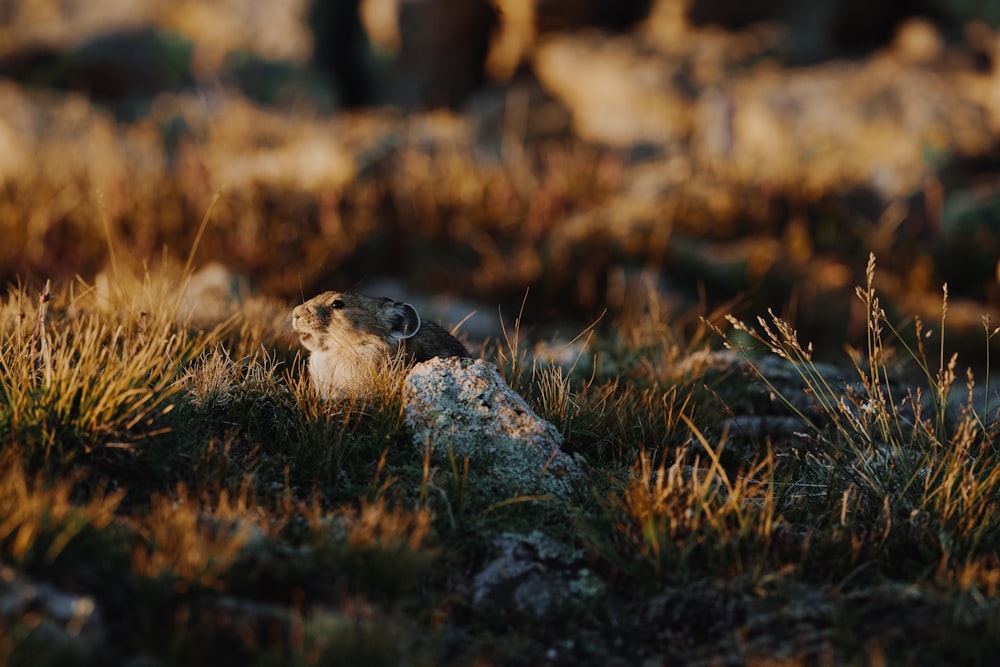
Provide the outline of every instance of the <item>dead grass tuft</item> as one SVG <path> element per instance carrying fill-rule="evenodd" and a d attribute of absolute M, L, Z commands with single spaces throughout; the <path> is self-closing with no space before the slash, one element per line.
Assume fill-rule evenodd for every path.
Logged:
<path fill-rule="evenodd" d="M 180 483 L 170 496 L 157 494 L 151 498 L 149 516 L 133 521 L 133 527 L 143 541 L 132 550 L 132 570 L 144 577 L 177 579 L 185 584 L 218 588 L 221 584 L 220 577 L 229 567 L 255 534 L 267 534 L 270 524 L 267 514 L 255 505 L 249 485 L 245 483 L 236 496 L 231 498 L 227 491 L 221 490 L 215 499 L 192 497 L 187 487 Z"/>
<path fill-rule="evenodd" d="M 616 525 L 618 530 L 637 550 L 655 581 L 675 581 L 710 572 L 733 575 L 750 574 L 762 569 L 778 521 L 773 484 L 773 460 L 768 458 L 735 475 L 728 474 L 719 462 L 722 443 L 713 449 L 698 431 L 693 434 L 706 455 L 707 466 L 700 455 L 690 457 L 686 446 L 662 455 L 657 465 L 650 453 L 644 450 L 637 455 L 625 486 L 610 498 L 611 507 L 620 508 L 621 516 Z"/>
<path fill-rule="evenodd" d="M 15 454 L 8 450 L 0 458 L 0 551 L 4 558 L 19 564 L 30 558 L 37 558 L 50 565 L 71 541 L 87 529 L 102 530 L 114 520 L 116 510 L 124 495 L 124 490 L 109 491 L 99 487 L 84 504 L 80 504 L 75 497 L 75 490 L 81 475 L 71 475 L 54 482 L 46 482 L 40 474 L 32 480 Z"/>

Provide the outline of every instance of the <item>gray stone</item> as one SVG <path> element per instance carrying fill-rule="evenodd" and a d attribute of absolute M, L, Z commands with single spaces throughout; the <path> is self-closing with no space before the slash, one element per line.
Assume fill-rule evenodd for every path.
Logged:
<path fill-rule="evenodd" d="M 465 358 L 436 358 L 415 366 L 407 376 L 405 388 L 405 420 L 417 448 L 431 447 L 433 461 L 447 464 L 453 455 L 459 461 L 468 457 L 472 469 L 494 480 L 508 493 L 543 493 L 566 499 L 573 495 L 575 484 L 583 479 L 583 472 L 577 460 L 561 450 L 563 438 L 555 426 L 537 416 L 523 398 L 506 385 L 495 366 L 485 361 Z"/>
<path fill-rule="evenodd" d="M 487 564 L 474 578 L 472 589 L 472 600 L 477 608 L 501 608 L 539 617 L 566 607 L 584 605 L 604 592 L 603 584 L 590 570 L 579 564 L 584 553 L 535 530 L 527 534 L 501 533 L 492 541 L 500 554 Z"/>
<path fill-rule="evenodd" d="M 28 646 L 36 646 L 47 655 L 82 661 L 93 659 L 104 645 L 106 636 L 105 624 L 100 610 L 92 597 L 65 592 L 45 582 L 36 582 L 7 567 L 0 567 L 0 624 L 10 629 L 19 623 L 23 624 L 22 629 L 31 631 L 25 639 Z"/>
<path fill-rule="evenodd" d="M 216 262 L 212 262 L 192 274 L 184 286 L 178 312 L 178 316 L 181 321 L 203 326 L 221 322 L 233 315 L 250 295 L 249 281 L 244 277 Z"/>

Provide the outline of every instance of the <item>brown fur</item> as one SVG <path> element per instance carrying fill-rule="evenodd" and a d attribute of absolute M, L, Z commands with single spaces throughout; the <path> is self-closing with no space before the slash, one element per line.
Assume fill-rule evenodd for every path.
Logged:
<path fill-rule="evenodd" d="M 394 300 L 347 293 L 325 292 L 296 307 L 292 314 L 292 328 L 300 333 L 303 346 L 310 351 L 309 370 L 314 385 L 326 399 L 342 393 L 357 393 L 370 388 L 381 370 L 390 362 L 404 354 L 406 360 L 416 362 L 425 361 L 434 357 L 470 356 L 464 345 L 437 324 L 421 320 L 413 306 Z"/>

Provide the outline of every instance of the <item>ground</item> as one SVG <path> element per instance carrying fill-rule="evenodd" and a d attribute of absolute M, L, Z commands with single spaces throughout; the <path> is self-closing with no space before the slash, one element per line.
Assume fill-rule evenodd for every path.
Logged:
<path fill-rule="evenodd" d="M 997 652 L 1000 476 L 990 362 L 997 317 L 995 36 L 988 24 L 933 2 L 937 22 L 903 17 L 874 44 L 808 41 L 796 22 L 697 21 L 673 0 L 660 0 L 648 17 L 610 31 L 546 29 L 509 41 L 520 64 L 476 90 L 448 110 L 409 105 L 344 109 L 323 74 L 310 68 L 305 4 L 287 3 L 241 21 L 223 4 L 132 3 L 88 20 L 36 21 L 51 3 L 12 4 L 0 42 L 0 262 L 6 287 L 0 317 L 0 661 L 9 664 L 775 664 L 984 664 Z M 457 334 L 560 433 L 562 451 L 584 472 L 570 493 L 494 483 L 498 468 L 463 455 L 432 457 L 410 439 L 403 382 L 386 381 L 370 396 L 325 402 L 314 393 L 288 319 L 292 307 L 320 290 L 377 287 L 455 325 L 477 310 Z M 153 90 L 130 88 L 122 43 L 165 67 Z M 373 82 L 394 82 L 389 56 L 373 47 Z M 125 88 L 87 88 L 95 79 Z"/>

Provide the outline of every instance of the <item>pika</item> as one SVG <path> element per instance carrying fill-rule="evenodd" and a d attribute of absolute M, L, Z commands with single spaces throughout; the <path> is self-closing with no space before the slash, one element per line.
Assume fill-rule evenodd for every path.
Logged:
<path fill-rule="evenodd" d="M 465 346 L 440 326 L 432 322 L 422 322 L 418 313 L 411 305 L 390 299 L 330 291 L 317 295 L 292 310 L 292 329 L 299 333 L 302 346 L 310 351 L 308 368 L 313 385 L 325 399 L 345 394 L 362 392 L 371 387 L 378 373 L 401 354 L 410 362 L 421 362 L 435 357 L 470 356 Z"/>

